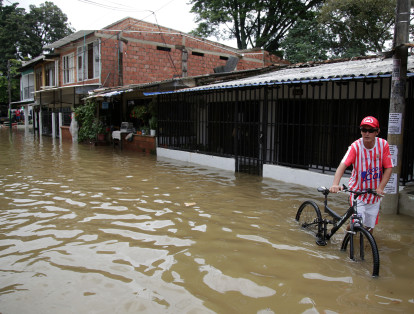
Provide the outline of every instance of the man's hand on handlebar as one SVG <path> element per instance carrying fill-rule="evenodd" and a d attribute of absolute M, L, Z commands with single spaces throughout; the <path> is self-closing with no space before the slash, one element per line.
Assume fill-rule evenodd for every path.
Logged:
<path fill-rule="evenodd" d="M 378 188 L 374 191 L 376 195 L 382 197 L 384 196 L 384 192 L 383 189 L 379 188 Z"/>
<path fill-rule="evenodd" d="M 343 190 L 343 186 L 333 184 L 330 188 L 329 191 L 332 193 L 338 193 L 338 192 Z"/>

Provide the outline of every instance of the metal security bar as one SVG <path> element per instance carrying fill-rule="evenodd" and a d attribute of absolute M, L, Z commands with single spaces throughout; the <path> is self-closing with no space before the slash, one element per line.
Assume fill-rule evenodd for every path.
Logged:
<path fill-rule="evenodd" d="M 62 114 L 62 121 L 63 119 L 62 124 L 65 126 L 70 126 L 72 118 L 71 120 L 71 112 L 70 110 L 68 111 L 63 111 Z"/>
<path fill-rule="evenodd" d="M 359 123 L 364 116 L 371 115 L 378 117 L 381 128 L 380 137 L 387 137 L 390 90 L 390 76 L 373 76 L 365 77 L 338 79 L 310 80 L 306 83 L 300 82 L 280 82 L 272 85 L 239 87 L 235 88 L 164 94 L 158 96 L 159 146 L 169 148 L 234 158 L 236 171 L 262 175 L 263 164 L 272 164 L 305 169 L 325 173 L 333 173 L 350 144 L 360 136 Z M 404 148 L 401 181 L 402 185 L 413 180 L 414 140 L 413 78 L 408 78 L 406 114 L 404 133 Z"/>
<path fill-rule="evenodd" d="M 42 134 L 45 135 L 51 135 L 52 133 L 52 111 L 48 110 L 47 108 L 43 108 L 42 113 Z"/>

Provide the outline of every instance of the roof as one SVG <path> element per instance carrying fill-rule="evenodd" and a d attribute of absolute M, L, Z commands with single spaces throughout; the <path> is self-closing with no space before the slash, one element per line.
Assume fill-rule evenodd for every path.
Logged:
<path fill-rule="evenodd" d="M 318 63 L 309 63 L 290 66 L 263 74 L 229 81 L 183 89 L 177 91 L 154 93 L 145 93 L 145 95 L 150 95 L 170 93 L 187 92 L 206 90 L 251 86 L 285 84 L 317 82 L 322 81 L 340 80 L 371 77 L 392 77 L 393 58 L 386 59 L 377 57 L 367 57 L 367 58 L 333 61 Z M 407 70 L 408 76 L 414 75 L 414 55 L 408 58 Z"/>
<path fill-rule="evenodd" d="M 22 105 L 26 104 L 35 103 L 34 99 L 32 98 L 28 99 L 27 99 L 19 101 L 11 102 L 10 104 L 11 106 L 18 105 Z"/>
<path fill-rule="evenodd" d="M 71 85 L 52 87 L 48 87 L 44 89 L 40 90 L 34 91 L 35 94 L 47 93 L 48 92 L 59 90 L 64 90 L 74 88 L 83 88 L 88 89 L 90 90 L 98 87 L 100 85 L 98 84 L 78 84 L 76 85 Z"/>
<path fill-rule="evenodd" d="M 49 54 L 43 54 L 36 57 L 28 61 L 24 61 L 22 62 L 22 66 L 18 69 L 20 73 L 28 69 L 32 69 L 35 65 L 44 61 L 51 61 L 51 59 L 46 59 L 49 58 L 53 58 L 58 56 L 58 54 L 51 53 Z"/>
<path fill-rule="evenodd" d="M 94 30 L 81 30 L 77 32 L 76 32 L 65 37 L 57 41 L 50 44 L 44 46 L 43 49 L 52 49 L 60 47 L 65 45 L 73 41 L 75 41 L 83 37 L 93 33 L 96 31 Z"/>

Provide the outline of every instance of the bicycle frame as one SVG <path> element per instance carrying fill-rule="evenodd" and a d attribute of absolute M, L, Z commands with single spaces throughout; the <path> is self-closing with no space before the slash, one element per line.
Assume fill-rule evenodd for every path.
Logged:
<path fill-rule="evenodd" d="M 348 210 L 342 216 L 338 214 L 328 206 L 328 198 L 329 190 L 325 189 L 326 190 L 321 190 L 317 189 L 325 195 L 324 206 L 324 212 L 329 214 L 334 219 L 332 220 L 322 219 L 323 227 L 323 233 L 321 238 L 317 240 L 317 244 L 322 246 L 326 245 L 326 241 L 330 239 L 352 215 L 357 214 L 356 205 L 356 198 L 359 196 L 356 194 L 353 195 L 354 200 Z M 333 226 L 329 233 L 327 229 L 328 224 L 332 224 Z M 361 223 L 359 217 L 356 217 L 359 223 Z M 352 225 L 350 230 L 353 230 Z"/>

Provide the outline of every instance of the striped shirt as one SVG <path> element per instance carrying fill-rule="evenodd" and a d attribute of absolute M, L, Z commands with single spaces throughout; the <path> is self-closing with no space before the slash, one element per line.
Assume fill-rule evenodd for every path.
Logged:
<path fill-rule="evenodd" d="M 390 153 L 389 146 L 386 140 L 376 137 L 374 147 L 371 149 L 367 149 L 363 144 L 363 139 L 361 138 L 352 143 L 342 161 L 347 167 L 353 164 L 353 168 L 348 187 L 351 190 L 365 190 L 369 188 L 375 190 L 378 186 L 381 180 L 383 172 L 383 168 L 389 168 L 393 167 Z M 365 203 L 370 204 L 378 202 L 380 198 L 379 196 L 375 196 L 371 194 L 363 194 L 357 198 L 361 200 Z"/>

